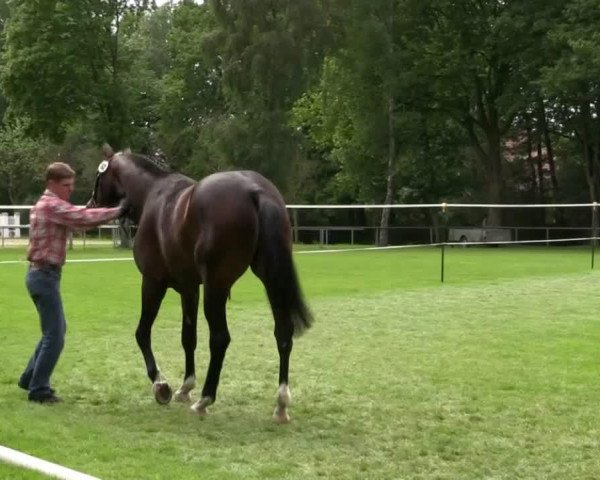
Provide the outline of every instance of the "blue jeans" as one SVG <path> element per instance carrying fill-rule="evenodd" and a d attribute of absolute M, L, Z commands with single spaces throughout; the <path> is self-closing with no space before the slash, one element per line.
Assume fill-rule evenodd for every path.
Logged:
<path fill-rule="evenodd" d="M 37 398 L 50 395 L 53 391 L 50 386 L 50 378 L 63 349 L 66 331 L 66 326 L 60 289 L 61 271 L 57 269 L 43 267 L 38 269 L 30 268 L 26 276 L 26 286 L 38 312 L 41 326 L 42 335 L 28 364 L 21 376 L 19 384 L 24 387 L 29 389 L 29 398 Z"/>

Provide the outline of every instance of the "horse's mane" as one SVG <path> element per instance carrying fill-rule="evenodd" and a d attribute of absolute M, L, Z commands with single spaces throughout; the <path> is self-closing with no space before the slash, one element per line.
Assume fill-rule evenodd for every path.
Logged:
<path fill-rule="evenodd" d="M 136 166 L 150 173 L 154 176 L 165 176 L 172 173 L 169 166 L 165 160 L 157 156 L 149 156 L 132 153 L 126 153 L 127 158 L 131 160 Z"/>

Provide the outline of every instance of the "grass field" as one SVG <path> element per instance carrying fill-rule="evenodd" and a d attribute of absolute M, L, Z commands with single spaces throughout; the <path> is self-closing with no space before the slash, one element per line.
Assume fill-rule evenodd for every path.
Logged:
<path fill-rule="evenodd" d="M 260 283 L 248 274 L 234 287 L 228 311 L 232 340 L 225 363 L 217 402 L 206 419 L 198 419 L 183 405 L 160 406 L 154 402 L 141 357 L 133 336 L 139 313 L 139 276 L 132 261 L 68 264 L 63 271 L 63 294 L 69 327 L 65 350 L 54 375 L 54 384 L 66 402 L 52 407 L 30 404 L 15 382 L 38 338 L 38 323 L 24 286 L 25 263 L 5 263 L 24 258 L 23 249 L 0 248 L 0 409 L 0 444 L 106 479 L 463 479 L 598 479 L 600 426 L 600 307 L 600 273 L 591 269 L 589 248 L 449 248 L 445 250 L 445 284 L 440 284 L 440 250 L 422 249 L 313 254 L 297 252 L 296 259 L 304 290 L 316 317 L 315 326 L 296 342 L 291 363 L 292 423 L 280 427 L 271 422 L 277 379 L 277 355 L 272 333 L 272 321 Z M 178 298 L 171 291 L 166 298 L 154 328 L 153 346 L 162 371 L 174 387 L 178 387 L 183 371 Z M 131 256 L 131 252 L 96 247 L 70 251 L 71 260 Z M 201 384 L 207 361 L 207 327 L 200 320 L 197 365 Z M 0 479 L 40 479 L 41 475 L 0 464 Z"/>

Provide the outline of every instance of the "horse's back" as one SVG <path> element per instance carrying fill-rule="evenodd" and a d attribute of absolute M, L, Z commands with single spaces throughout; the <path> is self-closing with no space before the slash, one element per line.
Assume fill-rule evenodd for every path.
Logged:
<path fill-rule="evenodd" d="M 271 199 L 282 207 L 285 207 L 285 203 L 279 191 L 271 182 L 258 172 L 247 170 L 214 173 L 201 180 L 198 185 L 197 192 L 202 196 L 206 196 L 205 201 L 212 203 L 216 203 L 216 199 L 222 199 L 226 197 L 231 200 L 235 199 L 242 202 L 246 202 L 251 197 L 254 201 L 260 196 L 265 196 Z"/>
<path fill-rule="evenodd" d="M 153 276 L 165 276 L 173 286 L 208 281 L 218 286 L 231 286 L 245 271 L 252 262 L 257 252 L 260 230 L 259 212 L 262 203 L 267 202 L 274 206 L 287 223 L 284 200 L 275 186 L 259 173 L 251 171 L 232 171 L 216 173 L 208 176 L 197 183 L 183 184 L 176 187 L 171 183 L 157 186 L 154 197 L 149 202 L 138 229 L 145 244 L 137 246 L 140 270 L 151 271 Z"/>

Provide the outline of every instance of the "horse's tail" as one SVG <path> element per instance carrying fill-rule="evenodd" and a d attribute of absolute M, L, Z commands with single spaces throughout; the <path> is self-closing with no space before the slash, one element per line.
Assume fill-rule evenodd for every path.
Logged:
<path fill-rule="evenodd" d="M 304 300 L 292 256 L 290 238 L 291 234 L 289 222 L 285 208 L 263 194 L 257 193 L 256 201 L 258 209 L 259 225 L 258 254 L 260 258 L 258 268 L 264 282 L 268 298 L 276 320 L 290 322 L 288 326 L 293 329 L 294 336 L 298 336 L 311 326 L 313 318 L 309 309 Z"/>

